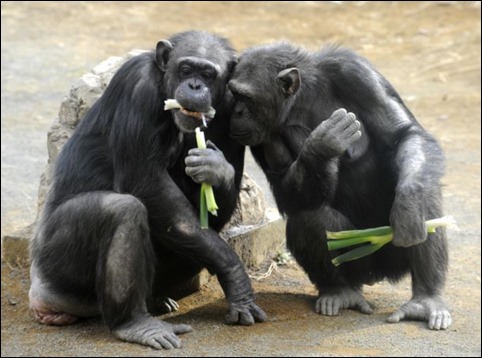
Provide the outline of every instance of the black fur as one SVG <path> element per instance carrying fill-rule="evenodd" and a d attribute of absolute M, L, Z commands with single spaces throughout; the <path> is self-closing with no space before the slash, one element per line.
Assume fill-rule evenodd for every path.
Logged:
<path fill-rule="evenodd" d="M 314 54 L 287 42 L 245 50 L 228 85 L 237 101 L 231 123 L 231 135 L 243 144 L 250 145 L 253 155 L 264 171 L 270 183 L 279 209 L 287 218 L 287 244 L 294 256 L 320 290 L 317 311 L 326 314 L 337 314 L 339 308 L 356 307 L 368 314 L 371 309 L 358 292 L 364 284 L 370 284 L 386 278 L 395 282 L 408 273 L 412 275 L 414 300 L 419 297 L 438 297 L 444 285 L 448 262 L 446 237 L 443 229 L 427 236 L 424 221 L 442 216 L 440 181 L 444 168 L 444 157 L 435 139 L 423 129 L 387 80 L 365 59 L 345 48 L 328 47 Z M 325 231 L 371 228 L 391 224 L 395 231 L 393 242 L 372 255 L 334 268 L 330 260 L 344 251 L 328 252 Z M 336 297 L 332 308 L 326 308 L 329 297 Z M 439 309 L 449 316 L 445 306 L 441 305 Z M 434 329 L 446 328 L 443 323 Z"/>
<path fill-rule="evenodd" d="M 204 267 L 217 274 L 231 308 L 261 311 L 254 319 L 263 320 L 262 311 L 255 305 L 250 281 L 237 255 L 217 233 L 229 219 L 235 207 L 243 169 L 244 147 L 229 138 L 229 118 L 232 108 L 232 98 L 225 87 L 234 59 L 234 51 L 226 40 L 201 31 L 176 34 L 168 41 L 159 42 L 157 50 L 134 57 L 120 68 L 101 97 L 83 119 L 59 155 L 52 184 L 41 221 L 31 246 L 32 270 L 31 306 L 35 309 L 35 302 L 46 303 L 51 311 L 87 317 L 92 311 L 101 313 L 106 323 L 119 338 L 159 348 L 180 347 L 176 334 L 186 332 L 191 328 L 184 325 L 172 325 L 148 318 L 146 304 L 166 295 L 172 288 L 189 280 Z M 220 150 L 207 149 L 203 153 L 210 160 L 199 167 L 209 173 L 216 171 L 224 176 L 212 183 L 220 210 L 217 217 L 210 216 L 211 229 L 201 230 L 199 223 L 199 205 L 200 185 L 186 174 L 185 158 L 193 154 L 188 150 L 197 147 L 192 130 L 203 123 L 177 111 L 164 111 L 164 100 L 175 96 L 176 89 L 185 86 L 183 103 L 190 111 L 203 111 L 211 105 L 216 109 L 216 116 L 205 131 L 207 139 L 215 143 Z M 180 79 L 176 60 L 187 55 L 192 71 L 190 78 Z M 195 61 L 205 61 L 204 66 L 216 68 L 218 73 L 205 82 Z M 196 97 L 199 91 L 189 89 L 188 82 L 208 91 L 208 96 Z M 74 302 L 80 302 L 94 308 L 84 313 Z"/>

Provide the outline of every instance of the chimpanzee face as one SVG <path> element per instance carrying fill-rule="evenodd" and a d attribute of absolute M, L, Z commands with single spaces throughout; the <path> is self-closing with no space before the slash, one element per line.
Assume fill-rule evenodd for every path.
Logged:
<path fill-rule="evenodd" d="M 192 132 L 197 128 L 207 124 L 214 119 L 213 108 L 223 100 L 228 76 L 231 69 L 234 56 L 230 50 L 217 43 L 203 43 L 202 41 L 177 47 L 164 40 L 158 43 L 156 53 L 158 64 L 164 72 L 164 87 L 169 98 L 177 100 L 182 108 L 172 110 L 174 122 L 180 130 L 187 133 Z"/>
<path fill-rule="evenodd" d="M 290 68 L 279 71 L 277 67 L 266 61 L 256 53 L 249 53 L 240 57 L 228 86 L 236 101 L 235 109 L 230 121 L 230 133 L 233 138 L 244 145 L 253 146 L 269 142 L 272 135 L 277 133 L 291 107 L 291 96 L 299 89 L 299 74 L 297 68 Z"/>

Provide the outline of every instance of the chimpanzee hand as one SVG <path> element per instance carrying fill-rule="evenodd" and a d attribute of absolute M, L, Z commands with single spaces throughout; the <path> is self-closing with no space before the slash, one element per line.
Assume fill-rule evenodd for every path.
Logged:
<path fill-rule="evenodd" d="M 187 175 L 191 177 L 196 183 L 206 183 L 211 185 L 214 187 L 218 187 L 223 184 L 228 185 L 233 182 L 235 174 L 233 166 L 227 162 L 221 150 L 216 147 L 209 139 L 206 144 L 207 148 L 205 149 L 200 149 L 196 148 L 189 150 L 188 155 L 185 159 L 186 168 L 185 170 Z"/>
<path fill-rule="evenodd" d="M 320 156 L 328 158 L 341 156 L 351 145 L 353 143 L 361 137 L 360 124 L 353 113 L 349 112 L 342 108 L 335 111 L 329 119 L 325 120 L 315 128 L 305 143 L 306 150 L 310 153 L 317 157 Z"/>
<path fill-rule="evenodd" d="M 397 193 L 391 210 L 390 219 L 390 223 L 393 229 L 393 239 L 392 243 L 396 246 L 407 247 L 418 244 L 426 240 L 427 234 L 425 223 L 425 210 L 424 203 L 425 199 L 423 191 L 420 185 L 411 184 L 397 187 Z"/>
<path fill-rule="evenodd" d="M 264 322 L 267 320 L 267 316 L 265 312 L 253 302 L 245 304 L 235 303 L 229 303 L 229 313 L 225 317 L 226 322 L 230 324 L 239 324 L 247 326 L 252 325 L 256 322 Z"/>

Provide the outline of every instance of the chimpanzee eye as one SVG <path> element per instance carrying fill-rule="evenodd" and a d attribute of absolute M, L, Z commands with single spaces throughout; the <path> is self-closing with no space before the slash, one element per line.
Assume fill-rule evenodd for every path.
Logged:
<path fill-rule="evenodd" d="M 215 78 L 216 74 L 214 72 L 210 71 L 203 71 L 201 74 L 202 79 L 206 82 L 208 83 L 212 82 Z"/>
<path fill-rule="evenodd" d="M 179 75 L 184 78 L 192 75 L 193 73 L 192 69 L 188 66 L 182 66 L 179 70 Z"/>

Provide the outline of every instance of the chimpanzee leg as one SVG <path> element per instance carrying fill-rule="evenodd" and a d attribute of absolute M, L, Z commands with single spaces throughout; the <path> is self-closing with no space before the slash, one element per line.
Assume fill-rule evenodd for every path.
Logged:
<path fill-rule="evenodd" d="M 331 263 L 331 257 L 327 249 L 326 230 L 333 231 L 345 230 L 353 228 L 353 224 L 339 212 L 328 206 L 324 206 L 318 209 L 310 211 L 303 211 L 289 217 L 287 225 L 287 244 L 289 249 L 308 275 L 310 279 L 317 287 L 320 295 L 315 306 L 316 312 L 325 315 L 338 315 L 341 309 L 354 308 L 364 313 L 371 314 L 373 310 L 360 292 L 361 285 L 352 285 L 347 282 L 342 271 Z"/>
<path fill-rule="evenodd" d="M 445 229 L 437 229 L 437 232 L 428 234 L 428 238 L 420 244 L 405 249 L 409 251 L 412 281 L 412 296 L 411 300 L 403 305 L 388 318 L 388 322 L 398 322 L 404 319 L 412 319 L 428 321 L 429 328 L 435 330 L 446 329 L 451 326 L 452 320 L 449 309 L 442 296 L 442 292 L 445 282 L 448 265 L 448 251 L 446 234 Z M 434 188 L 431 192 L 426 194 L 424 198 L 426 218 L 428 220 L 444 216 L 442 215 L 441 194 L 439 188 Z"/>
<path fill-rule="evenodd" d="M 148 315 L 146 307 L 146 298 L 149 292 L 154 269 L 155 260 L 150 239 L 146 208 L 139 200 L 132 196 L 107 192 L 94 192 L 79 195 L 58 207 L 46 216 L 33 243 L 32 252 L 33 259 L 32 270 L 36 275 L 32 280 L 32 286 L 30 291 L 31 303 L 34 312 L 39 302 L 48 303 L 52 312 L 59 312 L 74 316 L 79 315 L 79 307 L 67 299 L 75 296 L 77 300 L 96 303 L 106 323 L 118 338 L 151 346 L 157 349 L 179 347 L 180 342 L 176 334 L 190 331 L 192 327 L 185 325 L 172 325 L 158 320 Z"/>

